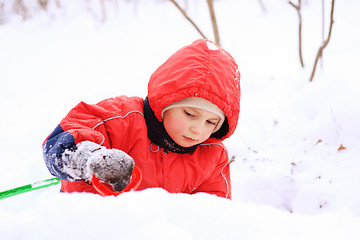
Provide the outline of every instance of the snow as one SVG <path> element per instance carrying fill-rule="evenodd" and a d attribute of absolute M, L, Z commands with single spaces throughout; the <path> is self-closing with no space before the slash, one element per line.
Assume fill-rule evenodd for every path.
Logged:
<path fill-rule="evenodd" d="M 215 44 L 211 42 L 207 42 L 207 46 L 209 50 L 215 51 L 219 49 Z"/>
<path fill-rule="evenodd" d="M 358 239 L 360 235 L 360 176 L 360 127 L 360 83 L 357 76 L 357 61 L 360 54 L 357 10 L 360 6 L 360 2 L 352 0 L 336 1 L 333 30 L 329 45 L 324 50 L 323 67 L 318 66 L 313 83 L 308 81 L 321 39 L 321 1 L 305 1 L 303 8 L 303 53 L 305 68 L 300 67 L 298 52 L 298 18 L 295 10 L 285 1 L 263 1 L 266 8 L 265 13 L 257 1 L 218 0 L 214 4 L 218 22 L 222 46 L 233 55 L 239 65 L 242 93 L 240 118 L 237 130 L 225 143 L 235 160 L 231 165 L 233 201 L 206 194 L 170 194 L 160 188 L 122 194 L 117 197 L 103 197 L 86 193 L 60 194 L 58 185 L 0 200 L 0 239 L 97 239 L 101 238 L 148 239 Z M 51 177 L 42 159 L 41 144 L 71 108 L 81 101 L 95 103 L 103 99 L 123 94 L 131 96 L 146 96 L 147 81 L 154 70 L 175 51 L 197 39 L 199 35 L 170 1 L 107 1 L 107 17 L 103 24 L 98 0 L 62 2 L 62 8 L 58 9 L 52 1 L 47 14 L 34 6 L 29 11 L 37 14 L 25 22 L 17 15 L 5 15 L 7 22 L 0 26 L 0 82 L 0 116 L 0 192 Z M 188 13 L 206 34 L 211 39 L 211 23 L 205 1 L 187 1 Z M 325 1 L 328 14 L 331 1 Z M 330 20 L 326 14 L 326 26 Z"/>

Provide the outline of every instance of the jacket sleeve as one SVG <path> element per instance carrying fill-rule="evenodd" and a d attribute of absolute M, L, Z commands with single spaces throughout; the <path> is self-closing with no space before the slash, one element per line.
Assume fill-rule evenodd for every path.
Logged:
<path fill-rule="evenodd" d="M 231 191 L 230 168 L 230 162 L 228 157 L 226 148 L 222 145 L 223 149 L 223 150 L 218 162 L 218 163 L 214 169 L 214 170 L 210 177 L 207 179 L 191 193 L 205 192 L 210 194 L 214 194 L 220 197 L 225 197 L 223 198 L 231 199 Z"/>
<path fill-rule="evenodd" d="M 76 144 L 86 140 L 109 147 L 109 140 L 104 126 L 96 127 L 103 122 L 100 112 L 102 111 L 100 106 L 95 105 L 91 105 L 81 102 L 68 113 L 68 114 L 48 137 L 43 144 L 43 156 L 47 167 L 51 174 L 61 179 L 70 181 L 73 180 L 70 176 L 62 171 L 64 162 L 62 160 L 62 156 L 65 150 L 73 150 L 76 148 Z"/>

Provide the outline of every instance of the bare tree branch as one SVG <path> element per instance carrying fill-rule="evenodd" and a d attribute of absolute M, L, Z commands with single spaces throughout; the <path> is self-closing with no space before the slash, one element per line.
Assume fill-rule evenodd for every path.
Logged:
<path fill-rule="evenodd" d="M 207 0 L 209 10 L 212 24 L 214 35 L 215 41 L 220 47 L 220 40 L 218 28 L 215 15 L 213 4 L 213 0 Z"/>
<path fill-rule="evenodd" d="M 204 39 L 208 39 L 205 36 L 200 30 L 197 26 L 190 18 L 186 13 L 175 0 L 170 0 L 180 11 L 183 15 L 195 28 Z"/>
<path fill-rule="evenodd" d="M 102 23 L 104 23 L 106 19 L 106 15 L 105 4 L 104 0 L 100 0 L 101 8 L 102 15 L 101 20 Z"/>
<path fill-rule="evenodd" d="M 324 0 L 322 0 L 322 41 L 324 41 L 325 37 L 325 5 Z M 323 59 L 321 55 L 321 69 L 323 66 Z"/>
<path fill-rule="evenodd" d="M 2 1 L 0 4 L 0 25 L 2 25 L 4 21 L 3 19 L 4 13 L 4 4 Z"/>
<path fill-rule="evenodd" d="M 15 0 L 13 4 L 13 11 L 18 14 L 22 16 L 23 20 L 25 20 L 29 18 L 30 16 L 30 14 L 27 7 L 26 6 L 26 5 L 23 0 Z"/>
<path fill-rule="evenodd" d="M 38 0 L 38 4 L 44 9 L 42 10 L 45 10 L 46 12 L 48 4 L 48 0 Z"/>
<path fill-rule="evenodd" d="M 298 5 L 293 4 L 290 0 L 289 3 L 289 4 L 293 6 L 297 11 L 298 16 L 299 20 L 299 25 L 298 29 L 299 33 L 299 54 L 300 62 L 303 69 L 304 67 L 304 66 L 302 54 L 302 24 L 301 7 L 301 0 L 298 0 Z"/>
<path fill-rule="evenodd" d="M 258 2 L 260 5 L 261 9 L 265 12 L 266 12 L 266 8 L 265 5 L 264 5 L 262 0 L 258 0 Z"/>
<path fill-rule="evenodd" d="M 325 40 L 319 48 L 314 64 L 313 68 L 309 81 L 312 82 L 313 78 L 314 77 L 317 65 L 319 59 L 322 55 L 323 51 L 329 43 L 332 31 L 333 24 L 334 22 L 333 18 L 334 6 L 335 0 L 332 0 L 331 11 L 330 19 L 330 23 L 328 35 L 327 39 Z"/>

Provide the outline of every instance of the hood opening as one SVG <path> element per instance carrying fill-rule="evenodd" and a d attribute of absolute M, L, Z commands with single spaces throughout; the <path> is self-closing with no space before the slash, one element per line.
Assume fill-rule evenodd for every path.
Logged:
<path fill-rule="evenodd" d="M 222 125 L 219 130 L 210 135 L 211 138 L 220 139 L 224 137 L 228 133 L 229 129 L 229 125 L 227 117 L 225 117 L 225 119 Z"/>

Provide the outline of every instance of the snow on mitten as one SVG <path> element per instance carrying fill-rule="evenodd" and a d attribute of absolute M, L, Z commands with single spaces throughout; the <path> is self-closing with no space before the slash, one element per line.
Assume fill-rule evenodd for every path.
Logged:
<path fill-rule="evenodd" d="M 95 143 L 89 141 L 85 141 L 78 144 L 75 151 L 67 150 L 63 155 L 64 167 L 63 171 L 70 175 L 75 180 L 91 180 L 93 173 L 101 181 L 110 184 L 115 191 L 121 191 L 131 182 L 131 175 L 134 165 L 134 160 L 129 155 L 122 151 L 117 149 L 108 149 Z"/>

